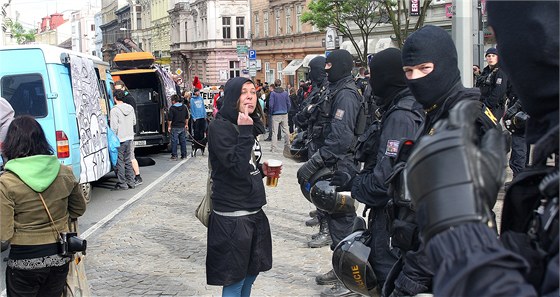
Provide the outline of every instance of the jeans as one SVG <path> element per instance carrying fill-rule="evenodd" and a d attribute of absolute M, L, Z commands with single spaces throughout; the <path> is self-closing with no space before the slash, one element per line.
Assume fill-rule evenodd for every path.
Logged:
<path fill-rule="evenodd" d="M 279 133 L 279 126 L 278 128 L 279 124 L 284 134 L 284 145 L 289 145 L 289 137 L 288 120 L 288 116 L 287 114 L 283 114 L 281 115 L 272 115 L 272 123 L 271 136 L 272 140 L 271 151 L 273 151 L 277 146 L 277 133 Z"/>
<path fill-rule="evenodd" d="M 178 143 L 180 144 L 181 148 L 181 158 L 185 158 L 187 154 L 186 139 L 186 137 L 185 128 L 176 128 L 172 127 L 171 130 L 171 153 L 172 157 L 177 157 L 177 147 Z"/>
<path fill-rule="evenodd" d="M 50 267 L 28 270 L 13 269 L 7 266 L 6 273 L 6 278 L 7 296 L 35 296 L 60 297 L 66 284 L 66 280 L 69 269 L 69 263 L 58 267 Z"/>
<path fill-rule="evenodd" d="M 133 170 L 131 161 L 130 157 L 130 153 L 131 141 L 120 142 L 120 146 L 118 149 L 118 159 L 116 168 L 116 172 L 118 180 L 117 186 L 122 188 L 135 187 L 135 175 Z"/>
<path fill-rule="evenodd" d="M 257 276 L 258 275 L 253 275 L 255 276 L 247 276 L 242 280 L 238 282 L 228 286 L 224 286 L 222 292 L 222 297 L 247 297 L 251 295 L 251 292 L 252 286 Z"/>

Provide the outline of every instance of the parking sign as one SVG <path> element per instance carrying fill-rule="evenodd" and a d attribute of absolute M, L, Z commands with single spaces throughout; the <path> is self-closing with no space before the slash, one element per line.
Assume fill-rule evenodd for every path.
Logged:
<path fill-rule="evenodd" d="M 251 49 L 247 52 L 249 53 L 248 56 L 250 60 L 256 60 L 256 50 L 252 49 Z"/>

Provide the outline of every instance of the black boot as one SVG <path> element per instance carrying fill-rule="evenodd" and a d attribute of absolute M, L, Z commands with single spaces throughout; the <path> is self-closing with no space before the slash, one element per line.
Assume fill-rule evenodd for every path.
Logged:
<path fill-rule="evenodd" d="M 355 293 L 349 290 L 339 281 L 337 281 L 332 288 L 327 288 L 321 292 L 320 296 L 323 297 L 332 297 L 353 296 L 362 296 L 361 294 Z"/>
<path fill-rule="evenodd" d="M 338 280 L 333 270 L 331 269 L 330 271 L 324 274 L 316 276 L 316 283 L 319 285 L 334 285 Z"/>
<path fill-rule="evenodd" d="M 305 220 L 305 225 L 311 227 L 319 225 L 319 221 L 317 217 L 314 217 L 310 219 L 306 221 Z"/>
<path fill-rule="evenodd" d="M 320 230 L 316 237 L 312 239 L 312 240 L 308 242 L 308 246 L 311 248 L 319 248 L 321 247 L 330 245 L 332 243 L 332 239 L 330 235 L 327 219 L 323 218 L 320 222 Z"/>

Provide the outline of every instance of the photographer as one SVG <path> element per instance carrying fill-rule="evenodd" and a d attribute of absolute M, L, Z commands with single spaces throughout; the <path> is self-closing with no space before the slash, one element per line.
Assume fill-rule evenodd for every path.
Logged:
<path fill-rule="evenodd" d="M 6 139 L 3 144 L 3 152 L 6 162 L 5 167 L 6 172 L 0 176 L 0 198 L 1 228 L 0 238 L 3 243 L 9 241 L 11 246 L 6 273 L 7 296 L 61 296 L 65 285 L 71 258 L 63 255 L 60 232 L 69 232 L 68 220 L 77 218 L 85 212 L 86 204 L 82 191 L 70 167 L 61 165 L 47 141 L 40 125 L 34 118 L 27 116 L 15 118 L 9 127 Z"/>

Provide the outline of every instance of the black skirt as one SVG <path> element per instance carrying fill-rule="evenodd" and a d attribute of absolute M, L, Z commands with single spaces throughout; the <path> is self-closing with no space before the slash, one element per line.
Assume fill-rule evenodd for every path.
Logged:
<path fill-rule="evenodd" d="M 227 286 L 239 282 L 249 275 L 256 275 L 260 272 L 270 270 L 272 266 L 272 246 L 271 233 L 268 219 L 262 210 L 255 214 L 237 217 L 222 216 L 212 212 L 209 219 L 207 242 L 206 275 L 208 285 Z"/>

